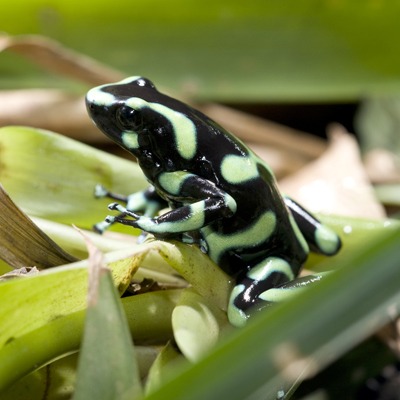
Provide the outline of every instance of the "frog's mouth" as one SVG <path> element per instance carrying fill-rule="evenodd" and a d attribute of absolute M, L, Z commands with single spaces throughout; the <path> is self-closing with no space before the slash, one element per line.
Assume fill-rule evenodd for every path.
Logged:
<path fill-rule="evenodd" d="M 111 107 L 104 105 L 99 105 L 92 102 L 87 98 L 86 101 L 87 112 L 94 123 L 101 131 L 113 140 L 118 141 L 118 137 L 120 136 L 121 132 L 117 132 L 117 128 L 115 124 L 111 123 L 110 118 L 111 113 L 110 111 Z"/>

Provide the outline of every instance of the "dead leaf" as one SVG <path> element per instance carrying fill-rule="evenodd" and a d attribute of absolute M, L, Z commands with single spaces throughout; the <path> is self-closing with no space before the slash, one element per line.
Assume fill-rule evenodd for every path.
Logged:
<path fill-rule="evenodd" d="M 0 102 L 2 106 L 0 109 L 0 126 L 18 125 L 22 125 L 45 129 L 57 132 L 62 132 L 72 138 L 82 140 L 89 143 L 100 143 L 109 142 L 106 136 L 102 134 L 94 125 L 87 114 L 83 96 L 76 96 L 57 89 L 28 89 L 24 90 L 14 90 L 0 91 Z"/>
<path fill-rule="evenodd" d="M 379 184 L 394 183 L 400 183 L 400 157 L 396 154 L 388 150 L 381 148 L 376 148 L 378 149 L 371 150 L 366 153 L 364 157 L 364 161 L 367 172 L 372 182 Z"/>
<path fill-rule="evenodd" d="M 32 276 L 36 275 L 40 273 L 40 272 L 35 266 L 33 267 L 24 267 L 13 270 L 4 274 L 0 276 L 0 281 L 5 281 L 5 280 L 18 278 Z"/>
<path fill-rule="evenodd" d="M 356 140 L 339 125 L 335 125 L 329 130 L 330 144 L 326 152 L 318 159 L 300 170 L 296 173 L 280 181 L 279 185 L 282 191 L 292 197 L 313 212 L 329 214 L 345 215 L 354 217 L 385 218 L 385 213 L 382 206 L 376 199 L 361 160 L 358 146 Z"/>
<path fill-rule="evenodd" d="M 14 204 L 0 184 L 0 251 L 1 259 L 14 268 L 18 268 L 36 266 L 39 268 L 47 268 L 65 264 L 78 260 L 64 251 L 43 232 Z"/>
<path fill-rule="evenodd" d="M 10 36 L 3 33 L 0 37 L 0 51 L 10 51 L 21 55 L 31 60 L 36 64 L 41 66 L 48 71 L 80 80 L 91 85 L 97 85 L 122 79 L 124 76 L 121 72 L 96 61 L 91 58 L 67 48 L 63 46 L 58 42 L 43 36 L 35 35 Z"/>

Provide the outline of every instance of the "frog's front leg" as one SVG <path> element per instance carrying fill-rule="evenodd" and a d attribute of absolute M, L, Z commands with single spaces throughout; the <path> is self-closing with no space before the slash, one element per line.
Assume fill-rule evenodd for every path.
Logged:
<path fill-rule="evenodd" d="M 236 202 L 229 194 L 220 189 L 212 182 L 199 176 L 183 171 L 161 173 L 157 179 L 157 188 L 164 193 L 165 196 L 175 208 L 158 217 L 152 217 L 142 216 L 132 213 L 120 206 L 113 205 L 113 208 L 134 219 L 108 216 L 109 222 L 117 222 L 135 227 L 152 234 L 160 238 L 171 238 L 176 237 L 185 232 L 196 231 L 208 224 L 218 219 L 232 216 L 236 211 Z"/>
<path fill-rule="evenodd" d="M 341 241 L 339 237 L 335 232 L 325 225 L 323 224 L 296 202 L 288 196 L 284 196 L 284 200 L 289 210 L 301 232 L 313 252 L 329 255 L 334 255 L 341 249 Z"/>
<path fill-rule="evenodd" d="M 109 191 L 101 185 L 96 185 L 95 190 L 95 198 L 102 198 L 106 197 L 126 203 L 126 210 L 133 212 L 143 212 L 143 215 L 150 217 L 155 216 L 163 208 L 167 207 L 167 203 L 158 195 L 154 187 L 151 186 L 144 190 L 125 196 L 118 194 Z M 107 219 L 94 225 L 93 228 L 97 233 L 102 233 L 118 220 L 115 220 L 108 218 Z M 124 217 L 126 213 L 121 212 L 119 216 L 120 218 Z"/>

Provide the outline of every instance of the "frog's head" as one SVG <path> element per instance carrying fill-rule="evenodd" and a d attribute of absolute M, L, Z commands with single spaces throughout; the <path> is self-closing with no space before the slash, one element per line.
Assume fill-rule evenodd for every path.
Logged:
<path fill-rule="evenodd" d="M 196 121 L 193 117 L 194 110 L 179 101 L 159 92 L 151 81 L 141 77 L 131 77 L 119 82 L 100 86 L 90 90 L 85 98 L 89 115 L 100 130 L 117 143 L 137 157 L 142 165 L 147 162 L 165 169 L 175 169 L 181 167 L 180 162 L 185 162 L 192 159 L 197 151 L 196 132 Z"/>
<path fill-rule="evenodd" d="M 137 156 L 148 146 L 149 125 L 149 111 L 148 102 L 155 96 L 154 93 L 158 93 L 153 83 L 145 78 L 139 77 L 131 77 L 116 83 L 99 86 L 92 89 L 86 94 L 86 104 L 89 115 L 99 129 L 114 141 Z"/>

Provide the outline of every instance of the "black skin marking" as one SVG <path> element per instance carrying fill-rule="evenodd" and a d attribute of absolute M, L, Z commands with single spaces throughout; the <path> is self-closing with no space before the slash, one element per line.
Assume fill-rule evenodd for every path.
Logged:
<path fill-rule="evenodd" d="M 224 241 L 223 249 L 216 253 L 211 250 L 209 255 L 221 268 L 238 277 L 237 284 L 241 283 L 253 294 L 248 304 L 241 304 L 237 298 L 231 299 L 230 307 L 243 310 L 242 319 L 248 318 L 248 305 L 262 308 L 263 301 L 257 297 L 264 291 L 287 283 L 287 275 L 272 270 L 261 282 L 243 277 L 243 272 L 249 271 L 264 259 L 271 257 L 287 261 L 296 277 L 309 254 L 305 242 L 315 251 L 326 253 L 315 240 L 315 231 L 322 226 L 319 221 L 291 199 L 282 197 L 277 188 L 275 180 L 269 168 L 238 139 L 202 113 L 185 104 L 158 91 L 149 80 L 142 78 L 133 78 L 122 83 L 106 85 L 90 90 L 86 100 L 88 113 L 101 131 L 136 157 L 141 168 L 151 185 L 155 199 L 168 204 L 171 210 L 162 216 L 145 219 L 133 208 L 129 218 L 129 209 L 113 219 L 118 222 L 144 229 L 160 238 L 181 237 L 193 229 L 195 219 L 189 206 L 203 202 L 204 224 L 192 233 L 206 250 L 213 247 L 213 242 L 209 237 L 231 238 L 239 234 L 244 235 L 254 227 L 259 219 L 268 212 L 275 217 L 276 222 L 270 235 L 260 240 L 254 237 L 254 242 L 239 246 L 230 245 L 230 239 Z M 226 155 L 241 157 L 256 165 L 257 175 L 233 184 L 223 172 L 221 166 Z M 194 127 L 195 145 L 192 141 L 192 133 L 179 131 L 180 137 L 185 134 L 194 147 L 194 156 L 185 159 L 177 146 L 178 138 L 173 119 L 177 115 L 186 117 Z M 159 180 L 162 173 L 182 171 L 182 183 L 179 194 L 162 186 Z M 125 131 L 133 131 L 137 140 L 137 146 L 128 146 L 124 140 Z M 340 247 L 340 241 L 332 231 L 333 250 L 329 255 L 336 253 Z M 172 223 L 179 227 L 179 231 L 169 232 Z M 235 317 L 231 317 L 232 323 L 239 324 Z M 169 110 L 164 114 L 160 109 Z M 296 223 L 299 229 L 293 229 Z"/>

